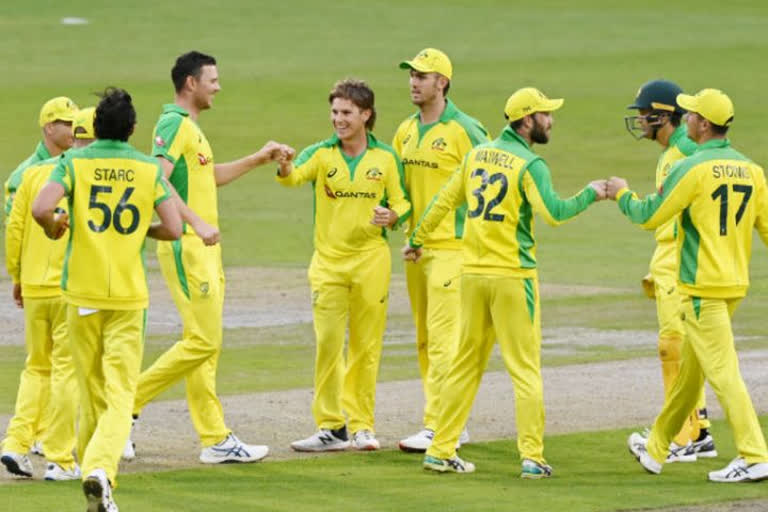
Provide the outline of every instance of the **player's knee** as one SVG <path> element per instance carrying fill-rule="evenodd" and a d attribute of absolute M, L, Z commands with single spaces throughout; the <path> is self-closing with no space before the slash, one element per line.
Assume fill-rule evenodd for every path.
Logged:
<path fill-rule="evenodd" d="M 660 360 L 666 362 L 670 362 L 679 361 L 681 358 L 681 348 L 682 340 L 680 337 L 668 336 L 660 336 L 658 344 L 658 352 Z"/>

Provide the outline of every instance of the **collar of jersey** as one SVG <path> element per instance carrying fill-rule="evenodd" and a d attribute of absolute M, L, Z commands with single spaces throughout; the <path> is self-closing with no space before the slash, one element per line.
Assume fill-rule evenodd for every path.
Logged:
<path fill-rule="evenodd" d="M 41 142 L 43 141 L 39 142 L 37 147 L 35 151 L 35 153 L 39 160 L 44 160 L 52 158 L 47 148 L 43 142 Z"/>
<path fill-rule="evenodd" d="M 530 146 L 525 139 L 524 139 L 514 130 L 508 125 L 502 132 L 499 137 L 502 141 L 509 142 L 517 142 L 523 145 L 526 149 L 531 150 Z"/>
<path fill-rule="evenodd" d="M 184 116 L 189 116 L 189 112 L 180 106 L 175 104 L 164 104 L 163 107 L 163 113 L 171 113 L 169 112 L 177 113 Z"/>
<path fill-rule="evenodd" d="M 375 137 L 369 130 L 367 133 L 367 148 L 376 148 L 379 144 L 378 140 Z M 339 146 L 341 151 L 341 142 L 338 136 L 334 133 L 328 140 L 328 143 L 332 146 Z"/>
<path fill-rule="evenodd" d="M 119 149 L 126 148 L 133 148 L 128 142 L 110 139 L 97 139 L 91 144 L 86 147 L 91 148 Z"/>
<path fill-rule="evenodd" d="M 698 146 L 697 152 L 707 149 L 714 149 L 728 147 L 730 146 L 730 140 L 726 138 L 722 139 L 712 139 Z"/>
<path fill-rule="evenodd" d="M 455 105 L 450 99 L 446 98 L 446 105 L 438 121 L 438 122 L 442 123 L 446 123 L 455 118 L 459 112 L 457 107 Z M 420 111 L 417 111 L 411 116 L 418 121 L 420 121 Z"/>
<path fill-rule="evenodd" d="M 671 136 L 670 135 L 668 146 L 673 147 L 677 144 L 679 140 L 687 135 L 687 126 L 683 125 L 679 125 L 675 130 Z"/>

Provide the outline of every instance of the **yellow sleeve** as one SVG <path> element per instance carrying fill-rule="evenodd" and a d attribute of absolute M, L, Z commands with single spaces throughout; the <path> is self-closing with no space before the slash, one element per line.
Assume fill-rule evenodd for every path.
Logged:
<path fill-rule="evenodd" d="M 396 172 L 388 172 L 386 176 L 386 190 L 388 207 L 398 215 L 398 219 L 393 228 L 394 229 L 403 224 L 410 216 L 412 212 L 411 205 L 405 190 L 404 179 L 404 170 L 401 162 L 396 154 L 392 154 L 393 162 L 393 170 Z"/>
<path fill-rule="evenodd" d="M 282 185 L 287 186 L 298 186 L 308 182 L 315 182 L 317 177 L 318 170 L 321 164 L 321 160 L 319 154 L 323 143 L 318 143 L 303 150 L 294 161 L 291 173 L 284 177 L 280 176 L 279 170 L 276 177 L 276 181 Z"/>
<path fill-rule="evenodd" d="M 755 223 L 755 227 L 760 237 L 765 245 L 768 246 L 768 189 L 766 186 L 766 179 L 763 171 L 760 167 L 756 167 L 759 171 L 759 177 L 755 177 L 755 181 L 757 189 L 757 213 Z"/>
<path fill-rule="evenodd" d="M 445 216 L 450 212 L 460 206 L 466 201 L 465 192 L 465 179 L 467 155 L 462 164 L 454 173 L 438 194 L 434 197 L 432 201 L 425 211 L 412 233 L 409 239 L 409 245 L 414 248 L 418 248 L 422 246 L 426 237 L 437 227 Z"/>
<path fill-rule="evenodd" d="M 28 178 L 31 173 L 28 172 L 16 192 L 12 205 L 6 228 L 5 244 L 6 260 L 6 267 L 9 275 L 12 279 L 14 284 L 18 284 L 20 281 L 22 246 L 27 212 L 30 207 L 30 202 L 29 191 L 30 187 Z"/>
<path fill-rule="evenodd" d="M 689 205 L 693 200 L 698 190 L 698 175 L 694 172 L 688 172 L 691 168 L 683 167 L 676 167 L 665 180 L 658 193 L 651 194 L 640 200 L 636 194 L 629 190 L 621 190 L 617 195 L 617 203 L 621 211 L 634 223 L 639 224 L 645 229 L 655 229 L 674 217 Z"/>

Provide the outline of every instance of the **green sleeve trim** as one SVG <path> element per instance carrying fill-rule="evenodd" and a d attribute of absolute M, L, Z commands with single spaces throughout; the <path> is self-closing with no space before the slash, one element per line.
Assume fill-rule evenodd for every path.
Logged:
<path fill-rule="evenodd" d="M 686 208 L 682 213 L 681 226 L 684 234 L 684 238 L 680 255 L 680 281 L 687 284 L 695 284 L 698 264 L 698 256 L 700 241 L 700 235 L 691 218 L 689 208 Z"/>
<path fill-rule="evenodd" d="M 564 200 L 559 197 L 552 184 L 550 170 L 544 161 L 537 157 L 533 162 L 529 163 L 527 169 L 524 171 L 529 173 L 547 211 L 554 220 L 561 222 L 569 219 L 584 211 L 595 200 L 596 196 L 595 191 L 589 186 L 570 198 Z"/>
<path fill-rule="evenodd" d="M 49 182 L 54 182 L 60 184 L 64 189 L 67 196 L 71 195 L 72 191 L 66 181 L 65 176 L 68 175 L 72 188 L 74 185 L 74 173 L 68 161 L 61 159 L 51 173 L 49 178 Z"/>
<path fill-rule="evenodd" d="M 166 193 L 154 202 L 155 207 L 167 200 L 171 198 L 171 193 L 167 183 L 163 178 L 164 174 L 161 167 L 160 169 L 159 165 L 158 168 L 156 180 L 156 185 L 158 182 L 165 192 Z"/>
<path fill-rule="evenodd" d="M 386 144 L 377 141 L 377 147 L 378 147 L 390 153 L 394 159 L 399 178 L 398 182 L 405 199 L 410 202 L 410 198 L 405 186 L 405 172 L 402 162 L 394 148 Z M 398 217 L 398 219 L 391 229 L 398 229 L 412 214 L 412 208 L 409 208 L 408 210 Z M 383 206 L 387 206 L 386 201 Z"/>
<path fill-rule="evenodd" d="M 152 143 L 152 156 L 162 156 L 175 165 L 177 159 L 168 154 L 168 152 L 172 146 L 184 118 L 183 116 L 177 113 L 164 113 L 160 118 L 156 126 L 154 137 Z M 162 139 L 163 144 L 158 146 L 158 139 Z"/>
<path fill-rule="evenodd" d="M 460 111 L 454 119 L 464 130 L 469 138 L 473 147 L 483 143 L 489 142 L 490 139 L 487 131 L 479 121 L 461 112 Z"/>
<path fill-rule="evenodd" d="M 185 204 L 188 203 L 189 185 L 188 167 L 185 155 L 181 155 L 179 159 L 174 163 L 174 167 L 169 178 L 170 183 L 173 185 L 176 191 Z"/>
<path fill-rule="evenodd" d="M 668 176 L 663 182 L 658 192 L 651 194 L 640 200 L 636 194 L 630 192 L 623 195 L 618 202 L 618 205 L 623 214 L 627 216 L 631 222 L 638 224 L 644 224 L 649 221 L 662 205 L 666 199 L 670 197 L 675 188 L 690 169 L 697 164 L 700 159 L 695 156 L 679 160 L 673 165 Z"/>
<path fill-rule="evenodd" d="M 293 163 L 294 168 L 304 164 L 312 158 L 312 157 L 319 149 L 332 147 L 332 139 L 328 139 L 323 141 L 318 142 L 307 147 L 297 156 Z"/>

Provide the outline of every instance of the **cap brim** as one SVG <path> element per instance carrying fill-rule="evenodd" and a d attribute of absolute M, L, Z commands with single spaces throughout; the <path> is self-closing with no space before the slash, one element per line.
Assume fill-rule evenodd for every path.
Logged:
<path fill-rule="evenodd" d="M 404 61 L 399 64 L 400 69 L 411 69 L 423 73 L 436 73 L 443 74 L 438 71 L 429 67 L 421 66 L 417 64 L 412 61 Z"/>
<path fill-rule="evenodd" d="M 677 104 L 682 108 L 690 112 L 697 112 L 698 104 L 695 96 L 684 94 L 679 94 L 676 98 Z"/>
<path fill-rule="evenodd" d="M 63 114 L 57 115 L 54 121 L 59 121 L 74 122 L 75 118 L 75 113 L 72 113 L 68 115 L 67 114 Z"/>
<path fill-rule="evenodd" d="M 564 99 L 549 99 L 544 101 L 542 105 L 536 111 L 549 112 L 555 111 L 562 107 L 564 103 Z"/>

